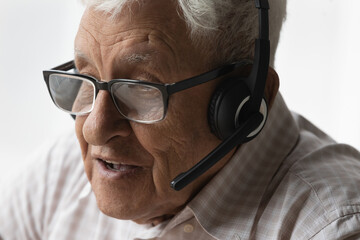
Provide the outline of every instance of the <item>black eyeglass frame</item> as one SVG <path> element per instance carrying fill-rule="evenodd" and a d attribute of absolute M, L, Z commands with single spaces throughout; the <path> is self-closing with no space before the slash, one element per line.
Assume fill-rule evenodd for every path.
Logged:
<path fill-rule="evenodd" d="M 227 64 L 217 68 L 193 77 L 185 79 L 175 83 L 168 84 L 164 84 L 149 82 L 141 80 L 121 79 L 114 79 L 108 82 L 103 82 L 91 76 L 77 73 L 67 72 L 75 68 L 75 64 L 73 60 L 65 63 L 50 70 L 43 71 L 44 79 L 53 102 L 57 107 L 57 105 L 51 93 L 49 82 L 50 76 L 52 74 L 60 74 L 79 77 L 84 78 L 90 81 L 94 84 L 95 88 L 95 100 L 97 95 L 100 90 L 105 90 L 109 92 L 112 98 L 113 102 L 117 109 L 120 114 L 125 118 L 132 121 L 140 123 L 146 123 L 150 124 L 155 123 L 161 121 L 166 118 L 167 113 L 169 98 L 172 94 L 191 88 L 210 81 L 216 79 L 229 73 L 233 71 L 238 68 L 250 63 L 249 61 L 244 61 Z M 145 121 L 132 119 L 126 116 L 122 113 L 117 105 L 112 92 L 111 93 L 111 88 L 114 83 L 120 83 L 118 82 L 140 84 L 156 88 L 161 92 L 163 101 L 164 111 L 162 118 L 158 120 L 152 121 Z M 83 115 L 81 114 L 71 114 L 74 119 L 76 115 Z"/>

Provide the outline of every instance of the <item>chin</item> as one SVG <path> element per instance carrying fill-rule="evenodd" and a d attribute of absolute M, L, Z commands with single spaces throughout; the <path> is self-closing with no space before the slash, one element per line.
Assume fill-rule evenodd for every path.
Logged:
<path fill-rule="evenodd" d="M 147 203 L 139 200 L 133 197 L 128 196 L 130 193 L 123 194 L 115 192 L 110 190 L 102 189 L 97 191 L 94 189 L 97 204 L 100 211 L 106 215 L 115 218 L 123 220 L 131 220 L 141 218 L 144 213 L 147 207 Z"/>
<path fill-rule="evenodd" d="M 92 188 L 95 195 L 97 204 L 100 211 L 106 215 L 111 217 L 123 220 L 132 220 L 142 218 L 144 217 L 145 213 L 149 213 L 156 204 L 152 199 L 156 198 L 155 197 L 155 191 L 153 191 L 154 187 L 149 186 L 150 184 L 139 183 L 133 184 L 119 184 L 115 181 L 113 182 L 106 179 L 99 178 L 96 173 L 92 177 L 91 182 Z"/>

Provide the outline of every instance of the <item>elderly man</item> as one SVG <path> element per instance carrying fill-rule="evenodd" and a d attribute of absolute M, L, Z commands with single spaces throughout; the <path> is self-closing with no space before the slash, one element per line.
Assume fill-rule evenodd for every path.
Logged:
<path fill-rule="evenodd" d="M 0 238 L 7 239 L 260 239 L 360 239 L 360 154 L 349 146 L 339 145 L 299 115 L 290 113 L 278 92 L 278 76 L 271 67 L 284 15 L 286 2 L 279 0 L 270 1 L 270 31 L 267 20 L 268 1 L 241 0 L 237 1 L 147 0 L 141 1 L 121 0 L 88 1 L 75 41 L 75 60 L 43 73 L 54 103 L 75 118 L 75 134 L 68 134 L 53 144 L 51 148 L 34 159 L 33 169 L 28 169 L 16 183 L 2 192 L 0 218 Z"/>

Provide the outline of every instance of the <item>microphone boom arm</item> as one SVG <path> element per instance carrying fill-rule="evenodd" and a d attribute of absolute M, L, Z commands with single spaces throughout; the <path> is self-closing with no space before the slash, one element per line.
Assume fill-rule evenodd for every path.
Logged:
<path fill-rule="evenodd" d="M 179 174 L 176 178 L 174 178 L 170 185 L 174 190 L 178 191 L 185 187 L 209 169 L 221 159 L 235 147 L 241 143 L 246 141 L 247 136 L 252 132 L 259 126 L 263 119 L 263 115 L 259 112 L 255 113 L 246 121 L 230 136 L 221 143 L 212 151 L 208 155 L 187 171 Z M 246 129 L 248 131 L 243 131 Z"/>

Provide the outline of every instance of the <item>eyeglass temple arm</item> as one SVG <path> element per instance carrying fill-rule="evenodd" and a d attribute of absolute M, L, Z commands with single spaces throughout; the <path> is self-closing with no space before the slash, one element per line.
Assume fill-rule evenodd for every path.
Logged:
<path fill-rule="evenodd" d="M 167 90 L 169 95 L 187 89 L 207 82 L 229 73 L 233 71 L 238 68 L 251 63 L 252 62 L 248 61 L 244 60 L 244 61 L 234 63 L 226 65 L 202 74 L 198 76 L 183 80 L 182 81 L 167 85 Z"/>
<path fill-rule="evenodd" d="M 70 60 L 72 61 L 69 61 L 59 66 L 53 68 L 50 70 L 58 70 L 67 71 L 72 69 L 75 68 L 74 60 Z"/>

